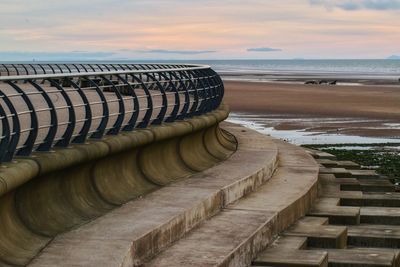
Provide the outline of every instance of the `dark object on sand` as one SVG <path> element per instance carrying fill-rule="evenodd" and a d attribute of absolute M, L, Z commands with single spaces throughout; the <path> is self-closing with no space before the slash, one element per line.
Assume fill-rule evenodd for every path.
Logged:
<path fill-rule="evenodd" d="M 319 83 L 315 80 L 310 80 L 305 82 L 306 86 L 308 84 L 317 84 Z"/>
<path fill-rule="evenodd" d="M 307 82 L 306 80 L 304 84 L 308 85 L 310 84 L 315 85 L 319 84 L 320 85 L 335 85 L 337 84 L 337 80 L 332 81 L 322 80 L 319 81 L 315 80 L 308 80 Z M 400 82 L 400 79 L 399 80 Z"/>

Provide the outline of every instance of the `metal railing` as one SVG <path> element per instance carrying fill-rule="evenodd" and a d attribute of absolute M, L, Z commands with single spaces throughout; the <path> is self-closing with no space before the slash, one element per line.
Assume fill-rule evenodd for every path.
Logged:
<path fill-rule="evenodd" d="M 1 127 L 0 146 L 0 163 L 11 161 L 14 156 L 28 156 L 34 151 L 48 151 L 56 147 L 66 147 L 72 144 L 84 143 L 89 139 L 100 139 L 105 135 L 112 135 L 166 122 L 171 122 L 203 114 L 216 109 L 221 103 L 224 92 L 223 84 L 218 74 L 208 66 L 198 65 L 119 64 L 0 64 L 0 123 Z"/>
<path fill-rule="evenodd" d="M 11 63 L 7 64 L 0 64 L 0 76 L 28 75 L 47 74 L 75 73 L 99 72 L 110 71 L 142 70 L 167 69 L 185 68 L 192 67 L 196 67 L 196 65 L 170 64 L 117 64 L 113 63 L 107 64 L 85 63 L 51 63 L 29 64 L 14 64 Z"/>

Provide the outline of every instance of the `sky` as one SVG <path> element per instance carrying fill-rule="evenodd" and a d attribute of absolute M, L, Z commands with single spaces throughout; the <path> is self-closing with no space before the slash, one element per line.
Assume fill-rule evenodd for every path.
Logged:
<path fill-rule="evenodd" d="M 0 61 L 15 60 L 72 60 L 173 59 L 289 59 L 298 58 L 321 59 L 330 58 L 337 59 L 386 58 L 392 55 L 400 55 L 400 0 L 218 0 L 44 0 L 0 0 Z"/>

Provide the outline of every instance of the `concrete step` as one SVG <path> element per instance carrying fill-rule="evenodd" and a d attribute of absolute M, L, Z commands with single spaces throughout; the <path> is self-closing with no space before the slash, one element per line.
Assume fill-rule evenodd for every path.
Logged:
<path fill-rule="evenodd" d="M 308 239 L 307 243 L 308 247 L 325 248 L 345 248 L 347 243 L 347 228 L 343 226 L 325 225 L 317 225 L 302 223 L 300 224 L 296 224 L 283 233 L 284 236 L 292 236 L 307 237 Z"/>
<path fill-rule="evenodd" d="M 379 176 L 376 172 L 375 170 L 349 170 L 349 171 L 351 174 L 351 178 L 366 179 L 375 179 L 379 178 Z"/>
<path fill-rule="evenodd" d="M 314 159 L 310 156 L 301 148 L 294 146 L 282 141 L 276 140 L 279 151 L 279 157 L 278 167 L 270 180 L 266 184 L 262 186 L 255 192 L 235 203 L 234 209 L 255 210 L 270 212 L 277 212 L 279 215 L 278 221 L 279 231 L 283 230 L 305 215 L 317 197 L 318 166 Z M 302 162 L 300 167 L 298 162 Z M 285 195 L 284 199 L 281 195 Z"/>
<path fill-rule="evenodd" d="M 382 207 L 362 207 L 360 213 L 360 222 L 362 223 L 369 224 L 392 225 L 400 225 L 400 208 Z"/>
<path fill-rule="evenodd" d="M 374 171 L 366 170 L 361 170 L 350 162 L 339 162 L 333 159 L 318 159 L 315 151 L 309 152 L 316 157 L 319 164 L 321 165 L 319 179 L 319 192 L 320 196 L 309 213 L 309 217 L 305 217 L 297 222 L 286 231 L 254 262 L 252 266 L 314 266 L 318 263 L 306 263 L 302 262 L 300 253 L 292 260 L 293 251 L 297 249 L 298 251 L 327 252 L 329 265 L 334 267 L 349 266 L 400 266 L 399 253 L 400 243 L 400 208 L 396 208 L 400 202 L 400 194 L 392 191 L 396 189 L 389 179 L 380 178 Z M 347 227 L 342 226 L 326 225 L 327 217 L 330 224 L 343 224 Z M 309 218 L 321 218 L 320 222 Z M 324 249 L 316 248 L 316 246 L 325 247 Z M 347 163 L 349 168 L 344 168 Z M 305 257 L 307 261 L 308 253 Z"/>
<path fill-rule="evenodd" d="M 291 267 L 328 267 L 328 256 L 327 252 L 321 251 L 299 250 L 281 249 L 277 249 L 269 249 L 259 255 L 256 260 L 254 260 L 252 266 L 256 266 Z"/>
<path fill-rule="evenodd" d="M 166 186 L 139 199 L 130 202 L 87 224 L 58 236 L 31 262 L 30 266 L 128 266 L 141 264 L 178 240 L 200 224 L 212 216 L 219 213 L 224 207 L 250 193 L 267 181 L 275 170 L 278 150 L 271 138 L 243 128 L 226 124 L 224 128 L 238 136 L 239 148 L 230 158 L 218 165 L 180 181 Z"/>
<path fill-rule="evenodd" d="M 334 168 L 339 167 L 338 164 L 339 163 L 335 160 L 327 159 L 321 159 L 317 158 L 316 160 L 318 164 L 319 164 L 326 168 Z"/>
<path fill-rule="evenodd" d="M 387 179 L 355 179 L 357 180 L 351 179 L 339 179 L 344 181 L 340 181 L 340 189 L 344 191 L 352 191 L 373 192 L 394 192 L 396 189 L 395 185 L 389 180 Z"/>
<path fill-rule="evenodd" d="M 285 236 L 279 235 L 274 241 L 268 248 L 268 249 L 273 248 L 279 248 L 289 250 L 307 249 L 307 239 L 306 237 L 296 236 Z"/>
<path fill-rule="evenodd" d="M 219 214 L 205 222 L 151 260 L 145 266 L 248 266 L 254 258 L 270 244 L 275 236 L 305 214 L 315 199 L 317 194 L 318 166 L 312 157 L 307 154 L 300 148 L 280 141 L 276 141 L 278 149 L 278 167 L 271 179 L 252 193 L 230 205 Z M 297 246 L 301 246 L 303 240 L 297 240 Z M 318 221 L 324 223 L 323 218 Z"/>
<path fill-rule="evenodd" d="M 332 174 L 337 178 L 347 178 L 368 179 L 375 179 L 379 178 L 379 175 L 373 170 L 365 170 L 349 169 L 337 167 L 330 168 L 322 167 L 320 169 L 320 173 L 323 174 Z"/>
<path fill-rule="evenodd" d="M 229 208 L 248 210 L 253 210 L 269 212 L 275 212 L 280 214 L 278 220 L 279 232 L 285 229 L 307 213 L 317 195 L 317 184 L 313 182 L 317 182 L 317 170 L 313 167 L 278 167 L 273 176 L 268 182 L 268 183 L 261 187 L 255 192 L 235 203 L 234 207 L 229 206 Z M 316 178 L 314 181 L 312 177 Z"/>
<path fill-rule="evenodd" d="M 373 225 L 363 224 L 355 226 L 348 226 L 348 246 L 365 247 L 372 247 L 395 248 L 400 248 L 400 226 L 388 225 Z"/>
<path fill-rule="evenodd" d="M 307 216 L 303 217 L 295 223 L 298 225 L 313 225 L 317 226 L 330 224 L 329 223 L 329 218 L 323 217 L 316 217 Z"/>
<path fill-rule="evenodd" d="M 348 196 L 342 195 L 340 198 L 340 204 L 343 206 L 356 206 L 363 207 L 361 206 L 380 207 L 400 207 L 400 193 L 396 192 L 374 193 L 369 193 L 365 192 L 360 195 L 346 195 Z M 352 192 L 351 190 L 347 192 Z"/>
<path fill-rule="evenodd" d="M 341 191 L 341 184 L 343 183 L 343 179 L 345 183 L 358 184 L 358 180 L 353 178 L 343 178 L 339 179 L 335 178 L 335 176 L 331 174 L 320 174 L 319 177 L 319 193 L 320 197 L 337 198 L 347 197 L 352 198 L 361 198 L 363 193 L 359 191 Z"/>
<path fill-rule="evenodd" d="M 325 249 L 320 252 L 328 252 L 328 257 L 329 267 L 393 267 L 397 266 L 397 257 L 396 253 L 390 250 L 368 249 L 363 250 L 355 249 Z"/>
<path fill-rule="evenodd" d="M 361 168 L 362 167 L 358 164 L 354 162 L 350 161 L 337 161 L 338 163 L 338 167 L 347 168 L 345 169 L 352 170 L 357 170 Z"/>
<path fill-rule="evenodd" d="M 258 211 L 234 210 L 225 210 L 193 231 L 145 265 L 149 267 L 160 266 L 229 266 L 245 266 L 249 264 L 252 258 L 256 256 L 254 253 L 261 251 L 264 247 L 266 242 L 273 238 L 270 229 L 274 227 L 274 215 Z"/>
<path fill-rule="evenodd" d="M 333 155 L 329 153 L 318 150 L 311 149 L 309 148 L 305 148 L 305 151 L 311 155 L 316 159 L 327 159 L 336 160 L 336 156 Z"/>
<path fill-rule="evenodd" d="M 319 199 L 314 205 L 311 210 L 307 215 L 310 216 L 325 217 L 329 218 L 329 224 L 348 225 L 354 225 L 360 223 L 360 207 L 349 207 L 337 206 L 335 205 L 336 199 L 330 199 L 329 201 Z"/>
<path fill-rule="evenodd" d="M 351 174 L 350 171 L 344 168 L 329 168 L 321 167 L 320 170 L 320 174 L 332 174 L 337 178 L 351 178 Z"/>
<path fill-rule="evenodd" d="M 344 168 L 348 170 L 355 169 L 353 170 L 360 169 L 360 165 L 351 161 L 340 161 L 328 159 L 316 159 L 317 163 L 327 168 Z"/>
<path fill-rule="evenodd" d="M 365 251 L 373 254 L 376 253 L 387 253 L 389 256 L 389 258 L 391 253 L 394 257 L 393 266 L 397 267 L 400 266 L 400 251 L 398 248 L 394 249 L 388 248 L 372 248 L 354 247 L 350 247 L 350 246 L 346 249 L 356 252 L 360 251 L 365 252 Z"/>

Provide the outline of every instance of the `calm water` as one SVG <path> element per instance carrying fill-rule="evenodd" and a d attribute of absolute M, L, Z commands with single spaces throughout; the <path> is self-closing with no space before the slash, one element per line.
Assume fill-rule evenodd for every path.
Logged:
<path fill-rule="evenodd" d="M 396 76 L 400 76 L 400 60 L 163 60 L 156 63 L 191 63 L 211 65 L 217 72 L 228 73 L 247 74 L 251 73 L 268 74 L 336 74 L 334 73 L 349 75 L 359 74 L 363 75 Z M 109 62 L 120 63 L 140 63 L 144 62 L 153 63 L 157 61 L 144 61 L 127 60 L 123 61 L 85 61 L 89 63 Z M 17 62 L 6 62 L 9 63 L 19 63 Z M 34 63 L 40 63 L 38 60 Z M 26 63 L 33 63 L 31 62 L 23 62 Z"/>
<path fill-rule="evenodd" d="M 324 131 L 309 130 L 309 127 L 313 125 L 318 125 L 322 122 L 329 122 L 333 123 L 338 122 L 345 123 L 343 122 L 351 123 L 370 122 L 372 123 L 377 121 L 369 119 L 351 118 L 296 118 L 283 116 L 269 115 L 258 115 L 238 113 L 231 113 L 228 119 L 229 122 L 235 123 L 257 131 L 263 134 L 269 135 L 273 137 L 285 140 L 291 143 L 299 145 L 310 144 L 366 144 L 389 143 L 400 143 L 400 138 L 392 137 L 370 137 L 350 135 L 335 133 L 328 133 Z M 293 130 L 278 130 L 274 128 L 278 123 L 292 122 L 296 121 L 299 123 L 304 123 L 304 128 Z M 380 127 L 369 126 L 365 126 L 364 129 L 400 129 L 400 125 L 393 123 L 383 123 Z"/>
<path fill-rule="evenodd" d="M 280 73 L 296 73 L 307 74 L 324 73 L 331 74 L 335 73 L 346 74 L 358 74 L 379 75 L 400 76 L 400 60 L 217 60 L 213 61 L 190 61 L 193 62 L 210 65 L 216 70 L 222 72 L 253 73 L 269 73 L 273 74 Z"/>

